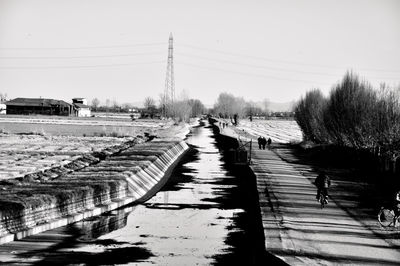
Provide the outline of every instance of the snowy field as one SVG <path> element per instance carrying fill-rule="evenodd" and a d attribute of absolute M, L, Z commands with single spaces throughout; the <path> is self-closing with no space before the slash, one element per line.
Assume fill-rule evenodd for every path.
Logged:
<path fill-rule="evenodd" d="M 131 121 L 130 119 L 120 120 L 89 118 L 84 119 L 71 117 L 29 116 L 0 116 L 0 181 L 6 179 L 19 177 L 56 167 L 62 166 L 71 162 L 85 154 L 101 151 L 108 147 L 121 144 L 124 142 L 137 136 L 142 136 L 146 133 L 153 135 L 160 132 L 165 134 L 176 132 L 172 128 L 172 122 L 159 120 L 145 120 Z"/>
<path fill-rule="evenodd" d="M 255 136 L 263 136 L 268 139 L 269 138 L 276 143 L 281 143 L 298 142 L 302 141 L 302 133 L 297 123 L 293 120 L 254 120 L 251 122 L 248 120 L 241 120 L 237 127 L 239 130 L 243 130 L 248 133 Z"/>
<path fill-rule="evenodd" d="M 67 164 L 85 154 L 102 150 L 110 146 L 121 144 L 125 138 L 103 137 L 77 137 L 55 136 L 29 135 L 0 134 L 0 180 L 12 178 L 21 177 L 27 174 L 33 173 L 60 166 Z"/>

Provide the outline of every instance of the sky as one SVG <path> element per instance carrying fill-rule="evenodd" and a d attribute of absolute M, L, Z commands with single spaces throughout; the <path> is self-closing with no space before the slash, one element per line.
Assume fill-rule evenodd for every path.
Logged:
<path fill-rule="evenodd" d="M 207 105 L 213 105 L 220 93 L 227 92 L 250 101 L 288 102 L 297 100 L 309 90 L 319 88 L 326 95 L 343 77 L 346 71 L 352 71 L 378 88 L 382 82 L 394 87 L 400 85 L 400 1 L 396 0 L 207 0 L 196 1 L 186 0 L 34 0 L 0 0 L 0 93 L 7 93 L 9 98 L 21 97 L 62 99 L 70 102 L 73 97 L 98 98 L 103 104 L 107 99 L 121 103 L 140 103 L 147 97 L 153 97 L 157 102 L 164 91 L 167 65 L 169 34 L 173 34 L 175 93 L 178 98 L 184 96 L 200 100 Z"/>

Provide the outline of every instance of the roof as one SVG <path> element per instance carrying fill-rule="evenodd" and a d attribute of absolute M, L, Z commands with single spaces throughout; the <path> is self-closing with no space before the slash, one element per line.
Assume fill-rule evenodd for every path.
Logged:
<path fill-rule="evenodd" d="M 14 99 L 6 102 L 4 103 L 8 106 L 48 106 L 46 107 L 57 105 L 61 105 L 65 106 L 70 105 L 68 106 L 72 105 L 62 100 L 49 99 L 41 98 L 16 98 Z"/>
<path fill-rule="evenodd" d="M 80 108 L 89 108 L 89 106 L 87 105 L 82 104 L 78 103 L 73 103 L 74 106 Z"/>

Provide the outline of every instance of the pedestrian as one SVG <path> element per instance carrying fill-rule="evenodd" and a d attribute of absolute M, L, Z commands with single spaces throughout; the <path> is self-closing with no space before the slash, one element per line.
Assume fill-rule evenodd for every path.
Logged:
<path fill-rule="evenodd" d="M 267 145 L 268 143 L 268 146 L 269 148 L 272 142 L 271 138 L 268 138 Z"/>
<path fill-rule="evenodd" d="M 261 149 L 262 145 L 262 137 L 260 136 L 259 135 L 258 140 L 259 149 Z"/>
<path fill-rule="evenodd" d="M 265 137 L 262 137 L 262 147 L 265 151 L 265 147 L 267 143 L 267 141 Z"/>

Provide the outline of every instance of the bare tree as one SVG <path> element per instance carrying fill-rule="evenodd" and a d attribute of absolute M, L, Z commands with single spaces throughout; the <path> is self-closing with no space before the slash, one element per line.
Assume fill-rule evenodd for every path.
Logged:
<path fill-rule="evenodd" d="M 144 100 L 144 106 L 147 110 L 148 109 L 151 107 L 155 107 L 156 105 L 156 103 L 154 99 L 150 97 L 146 97 Z"/>
<path fill-rule="evenodd" d="M 110 103 L 111 103 L 110 99 L 106 99 L 106 111 L 109 112 Z"/>
<path fill-rule="evenodd" d="M 7 93 L 0 93 L 0 102 L 4 102 L 7 101 Z"/>
<path fill-rule="evenodd" d="M 112 102 L 112 106 L 113 112 L 117 112 L 118 111 L 119 113 L 120 109 L 120 106 L 118 102 L 117 102 L 115 98 L 114 98 Z"/>
<path fill-rule="evenodd" d="M 100 103 L 99 99 L 98 98 L 94 98 L 91 103 L 91 106 L 94 111 L 96 111 Z"/>
<path fill-rule="evenodd" d="M 262 102 L 263 108 L 263 110 L 266 116 L 267 115 L 269 114 L 269 110 L 270 102 L 269 100 L 265 98 Z"/>
<path fill-rule="evenodd" d="M 204 113 L 206 108 L 205 107 L 201 101 L 197 99 L 191 99 L 190 101 L 189 99 L 189 104 L 191 107 L 191 117 L 197 117 Z"/>

